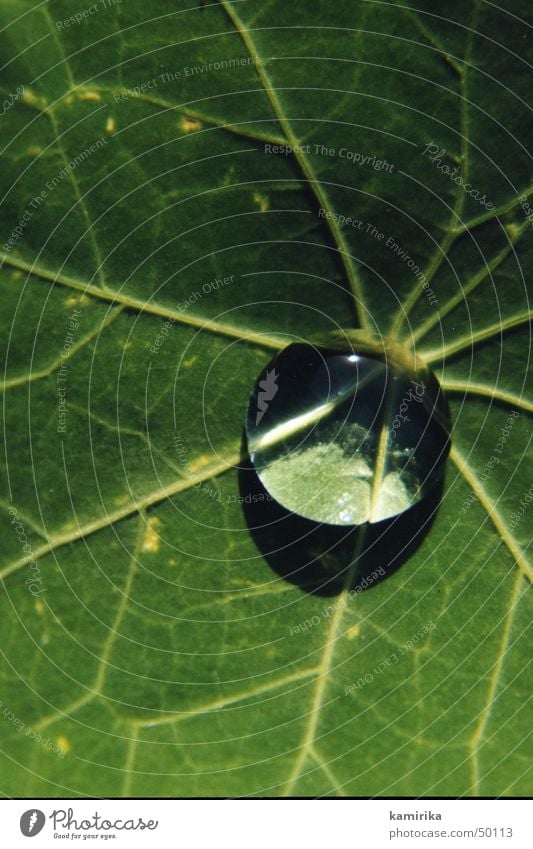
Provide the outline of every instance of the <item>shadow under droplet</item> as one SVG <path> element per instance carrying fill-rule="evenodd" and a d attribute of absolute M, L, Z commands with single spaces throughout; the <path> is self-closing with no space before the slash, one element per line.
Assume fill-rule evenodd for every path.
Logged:
<path fill-rule="evenodd" d="M 383 580 L 399 569 L 416 551 L 431 527 L 439 507 L 443 488 L 443 479 L 435 485 L 426 498 L 400 515 L 378 523 L 361 526 L 339 526 L 316 523 L 288 511 L 272 498 L 262 484 L 252 464 L 248 461 L 239 468 L 239 483 L 245 517 L 255 544 L 264 558 L 278 575 L 309 593 L 322 596 L 335 596 L 344 588 L 347 572 L 352 566 L 357 550 L 361 547 L 350 588 L 363 591 Z"/>

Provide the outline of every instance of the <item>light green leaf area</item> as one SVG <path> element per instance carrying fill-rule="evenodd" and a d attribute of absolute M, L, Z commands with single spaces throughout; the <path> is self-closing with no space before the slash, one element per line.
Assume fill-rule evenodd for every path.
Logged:
<path fill-rule="evenodd" d="M 111 3 L 69 23 L 81 3 L 10 0 L 1 3 L 1 272 L 4 442 L 2 456 L 1 791 L 14 796 L 455 795 L 522 795 L 531 793 L 527 740 L 531 680 L 527 642 L 530 526 L 529 278 L 531 265 L 530 79 L 531 11 L 528 3 L 449 2 L 440 11 L 428 0 L 400 4 L 357 0 Z M 308 584 L 290 575 L 296 550 L 278 551 L 274 566 L 264 539 L 251 530 L 239 472 L 244 418 L 250 389 L 276 349 L 314 333 L 361 325 L 401 339 L 429 361 L 450 395 L 454 438 L 440 508 L 400 569 L 365 592 L 353 594 L 354 550 L 307 552 L 314 571 Z M 321 577 L 334 569 L 344 588 L 330 598 L 320 590 Z"/>

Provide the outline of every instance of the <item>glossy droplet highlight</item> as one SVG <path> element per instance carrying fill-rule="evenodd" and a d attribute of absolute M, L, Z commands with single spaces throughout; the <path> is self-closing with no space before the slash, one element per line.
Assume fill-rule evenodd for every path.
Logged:
<path fill-rule="evenodd" d="M 319 337 L 307 343 L 293 343 L 277 355 L 260 376 L 250 398 L 246 423 L 246 432 L 251 460 L 264 488 L 286 509 L 311 520 L 336 525 L 353 525 L 381 521 L 400 514 L 424 498 L 441 479 L 450 444 L 450 420 L 447 402 L 435 375 L 412 354 L 397 344 L 375 338 L 362 331 L 345 331 Z"/>

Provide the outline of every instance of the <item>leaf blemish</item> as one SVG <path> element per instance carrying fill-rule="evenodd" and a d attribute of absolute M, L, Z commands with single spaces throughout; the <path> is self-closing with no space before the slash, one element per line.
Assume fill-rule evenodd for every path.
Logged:
<path fill-rule="evenodd" d="M 261 212 L 265 212 L 269 210 L 270 206 L 269 199 L 266 195 L 256 192 L 252 196 L 254 203 L 258 205 Z"/>
<path fill-rule="evenodd" d="M 22 96 L 22 100 L 25 104 L 34 106 L 39 104 L 43 102 L 35 93 L 30 87 L 26 87 Z"/>
<path fill-rule="evenodd" d="M 149 519 L 146 526 L 142 544 L 142 550 L 147 552 L 154 553 L 158 552 L 160 547 L 160 537 L 157 529 L 160 527 L 160 520 L 156 517 L 154 517 Z"/>
<path fill-rule="evenodd" d="M 213 460 L 213 456 L 202 455 L 195 460 L 189 467 L 190 472 L 194 473 L 205 468 L 211 464 Z"/>
<path fill-rule="evenodd" d="M 184 116 L 179 122 L 179 126 L 182 131 L 186 133 L 193 132 L 199 130 L 202 126 L 201 122 L 193 118 L 188 116 Z"/>
<path fill-rule="evenodd" d="M 61 749 L 66 753 L 70 752 L 71 746 L 70 741 L 64 736 L 59 736 L 56 741 L 57 745 Z"/>
<path fill-rule="evenodd" d="M 78 94 L 78 99 L 84 101 L 95 101 L 97 102 L 101 101 L 101 96 L 97 92 L 91 91 L 85 91 Z"/>
<path fill-rule="evenodd" d="M 81 296 L 75 295 L 70 296 L 66 298 L 64 304 L 66 308 L 70 309 L 79 305 L 86 305 L 91 301 L 86 295 L 82 294 Z"/>

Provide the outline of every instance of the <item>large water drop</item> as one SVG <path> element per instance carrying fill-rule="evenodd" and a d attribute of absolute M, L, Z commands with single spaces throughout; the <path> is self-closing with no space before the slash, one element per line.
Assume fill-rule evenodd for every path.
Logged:
<path fill-rule="evenodd" d="M 246 432 L 251 460 L 262 483 L 271 496 L 285 508 L 308 519 L 335 525 L 355 525 L 378 522 L 402 513 L 425 497 L 441 478 L 450 443 L 450 419 L 447 403 L 436 377 L 419 359 L 398 344 L 375 338 L 362 331 L 341 331 L 322 336 L 308 342 L 291 344 L 277 355 L 259 377 L 250 397 L 246 423 Z"/>

